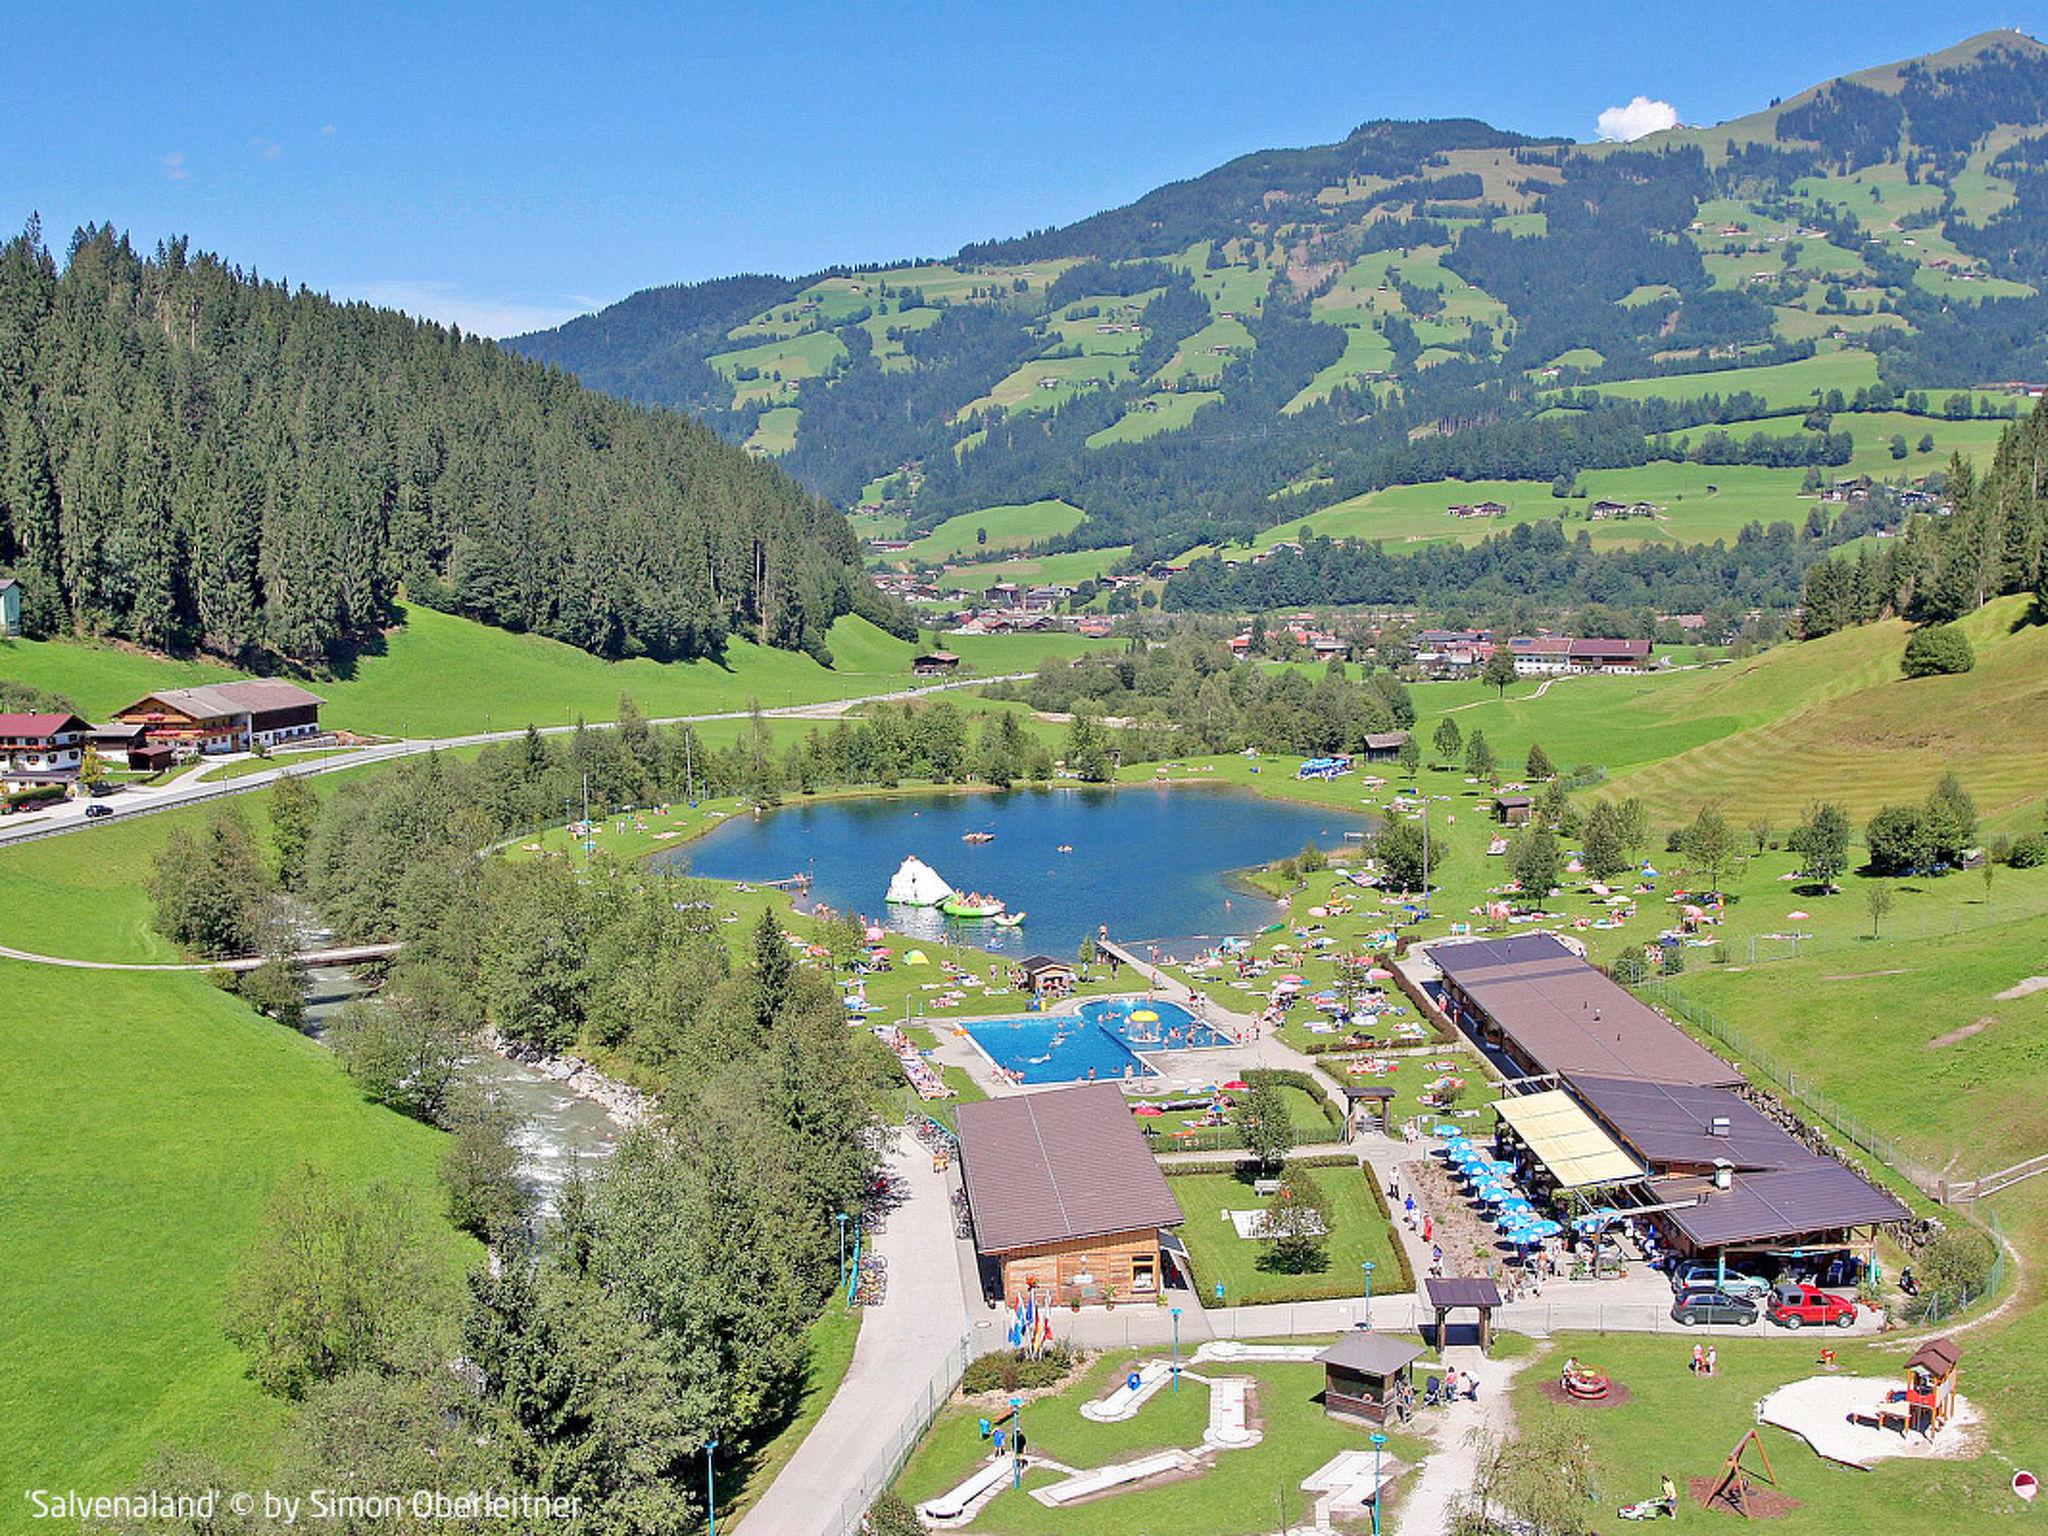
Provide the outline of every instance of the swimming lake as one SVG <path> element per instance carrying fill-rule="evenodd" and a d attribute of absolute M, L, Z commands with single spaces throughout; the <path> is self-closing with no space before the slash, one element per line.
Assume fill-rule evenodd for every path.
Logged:
<path fill-rule="evenodd" d="M 1014 955 L 1040 953 L 1071 959 L 1082 937 L 1105 925 L 1119 942 L 1160 946 L 1163 956 L 1185 957 L 1224 938 L 1254 933 L 1281 916 L 1280 904 L 1227 878 L 1231 873 L 1297 853 L 1309 842 L 1328 850 L 1369 825 L 1364 815 L 1274 800 L 1231 787 L 1138 786 L 1115 789 L 1023 789 L 997 793 L 911 795 L 801 803 L 729 820 L 699 840 L 657 855 L 657 867 L 724 880 L 771 881 L 806 872 L 812 879 L 811 898 L 915 938 L 950 941 Z M 1027 919 L 1017 928 L 944 918 L 937 910 L 886 905 L 887 884 L 905 857 L 915 853 L 957 890 L 997 896 Z M 965 844 L 963 835 L 985 831 L 992 841 Z"/>

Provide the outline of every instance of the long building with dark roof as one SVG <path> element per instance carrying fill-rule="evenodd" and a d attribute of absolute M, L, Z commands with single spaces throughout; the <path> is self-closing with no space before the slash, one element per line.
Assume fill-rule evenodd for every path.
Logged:
<path fill-rule="evenodd" d="M 1442 973 L 1447 1012 L 1460 1024 L 1502 1051 L 1531 1075 L 1594 1074 L 1607 1077 L 1708 1086 L 1732 1085 L 1743 1080 L 1735 1069 L 1629 993 L 1549 933 L 1533 933 L 1506 938 L 1451 942 L 1430 947 L 1428 957 Z"/>

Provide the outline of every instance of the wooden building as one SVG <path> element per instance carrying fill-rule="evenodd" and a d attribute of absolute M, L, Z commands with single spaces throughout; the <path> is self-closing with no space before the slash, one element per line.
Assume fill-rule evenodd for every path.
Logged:
<path fill-rule="evenodd" d="M 914 657 L 912 665 L 913 677 L 950 677 L 958 674 L 962 659 L 956 654 L 942 651 L 936 651 Z"/>
<path fill-rule="evenodd" d="M 1530 796 L 1519 794 L 1498 795 L 1494 801 L 1494 808 L 1499 823 L 1510 826 L 1525 826 L 1533 817 L 1533 801 Z"/>
<path fill-rule="evenodd" d="M 143 727 L 148 745 L 166 745 L 185 753 L 221 753 L 253 750 L 319 734 L 318 712 L 325 700 L 303 688 L 276 679 L 248 679 L 234 682 L 158 691 L 114 713 L 115 722 Z"/>
<path fill-rule="evenodd" d="M 957 1121 L 961 1160 L 977 1251 L 995 1267 L 1001 1300 L 1015 1306 L 1030 1294 L 1043 1306 L 1156 1300 L 1164 1286 L 1160 1229 L 1178 1225 L 1184 1218 L 1117 1086 L 1088 1084 L 958 1106 Z"/>
<path fill-rule="evenodd" d="M 1377 1425 L 1386 1423 L 1409 1386 L 1411 1364 L 1426 1353 L 1423 1347 L 1383 1332 L 1356 1332 L 1346 1335 L 1316 1358 L 1325 1366 L 1324 1408 L 1327 1415 L 1361 1420 Z"/>
<path fill-rule="evenodd" d="M 1073 991 L 1076 979 L 1073 965 L 1044 955 L 1034 955 L 1025 959 L 1018 968 L 1024 986 L 1039 997 L 1065 997 Z"/>

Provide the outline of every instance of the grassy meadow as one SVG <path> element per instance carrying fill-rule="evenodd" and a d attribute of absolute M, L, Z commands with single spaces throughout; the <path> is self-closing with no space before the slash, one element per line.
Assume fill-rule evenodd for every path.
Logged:
<path fill-rule="evenodd" d="M 287 1170 L 309 1163 L 358 1188 L 376 1182 L 412 1193 L 429 1223 L 439 1223 L 439 1133 L 363 1101 L 322 1047 L 255 1014 L 200 976 L 64 971 L 0 961 L 0 1167 L 7 1169 L 7 1240 L 0 1244 L 0 1332 L 10 1343 L 0 1363 L 0 1468 L 12 1487 L 123 1488 L 165 1442 L 202 1445 L 228 1465 L 260 1469 L 284 1409 L 244 1377 L 242 1357 L 222 1334 L 219 1318 L 230 1275 L 256 1231 L 272 1184 Z M 443 1240 L 449 1284 L 479 1250 L 449 1230 Z"/>
<path fill-rule="evenodd" d="M 629 692 L 644 715 L 656 717 L 746 709 L 753 700 L 770 709 L 911 687 L 910 659 L 922 648 L 850 615 L 836 622 L 828 638 L 836 664 L 828 669 L 807 656 L 734 639 L 723 662 L 604 661 L 569 645 L 539 636 L 517 634 L 418 606 L 401 607 L 401 624 L 385 634 L 383 651 L 358 658 L 348 675 L 309 683 L 327 702 L 321 718 L 330 727 L 369 734 L 436 737 L 615 718 L 620 694 Z M 112 647 L 71 642 L 10 642 L 0 647 L 0 668 L 8 676 L 64 695 L 96 719 L 155 688 L 225 680 L 242 675 L 211 663 L 168 660 Z M 1034 670 L 1043 654 L 1078 655 L 1095 643 L 1069 634 L 959 637 L 947 643 L 981 676 Z"/>

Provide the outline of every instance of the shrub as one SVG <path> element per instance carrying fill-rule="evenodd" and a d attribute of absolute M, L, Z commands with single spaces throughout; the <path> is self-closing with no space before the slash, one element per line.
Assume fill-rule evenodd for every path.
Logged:
<path fill-rule="evenodd" d="M 1027 1359 L 1006 1351 L 985 1355 L 973 1361 L 962 1376 L 962 1392 L 972 1395 L 996 1391 L 1038 1390 L 1059 1385 L 1082 1363 L 1082 1355 L 1067 1345 L 1057 1344 L 1048 1348 L 1035 1359 Z"/>
<path fill-rule="evenodd" d="M 1908 639 L 1902 659 L 1902 672 L 1908 678 L 1966 673 L 1974 668 L 1974 651 L 1966 635 L 1953 625 L 1937 624 L 1918 630 Z"/>
<path fill-rule="evenodd" d="M 1649 978 L 1649 966 L 1641 954 L 1633 950 L 1616 957 L 1610 968 L 1610 975 L 1616 983 L 1625 987 L 1642 986 Z"/>
<path fill-rule="evenodd" d="M 2035 834 L 2017 839 L 2012 842 L 2007 858 L 2009 866 L 2016 869 L 2027 869 L 2036 868 L 2048 863 L 2048 835 Z"/>
<path fill-rule="evenodd" d="M 884 1492 L 868 1509 L 862 1528 L 870 1536 L 924 1536 L 928 1529 L 911 1505 L 893 1492 Z"/>

